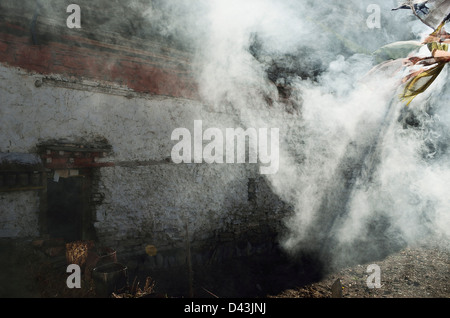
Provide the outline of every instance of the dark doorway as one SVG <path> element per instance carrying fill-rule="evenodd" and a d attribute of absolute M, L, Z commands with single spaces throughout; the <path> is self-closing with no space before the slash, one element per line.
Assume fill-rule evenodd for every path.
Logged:
<path fill-rule="evenodd" d="M 58 182 L 52 180 L 48 180 L 47 189 L 47 202 L 48 212 L 47 216 L 48 232 L 50 236 L 57 238 L 64 238 L 66 242 L 82 240 L 83 218 L 85 207 L 84 183 L 85 181 L 83 177 L 70 177 L 68 178 L 59 178 Z"/>

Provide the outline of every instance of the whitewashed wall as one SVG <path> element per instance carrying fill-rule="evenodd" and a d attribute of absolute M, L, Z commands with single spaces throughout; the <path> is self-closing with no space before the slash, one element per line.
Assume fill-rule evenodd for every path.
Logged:
<path fill-rule="evenodd" d="M 67 88 L 46 86 L 36 87 L 35 82 L 41 76 L 28 74 L 16 69 L 0 66 L 0 152 L 32 153 L 36 151 L 36 145 L 47 140 L 60 139 L 72 140 L 82 138 L 88 142 L 98 137 L 106 138 L 113 148 L 113 154 L 107 159 L 115 162 L 152 161 L 161 162 L 153 165 L 104 167 L 100 169 L 98 187 L 105 196 L 101 204 L 97 206 L 95 227 L 99 238 L 105 244 L 117 249 L 142 250 L 148 243 L 163 248 L 169 248 L 185 242 L 185 227 L 187 223 L 191 240 L 206 239 L 218 231 L 235 230 L 240 227 L 245 228 L 248 224 L 266 220 L 248 220 L 258 218 L 251 213 L 252 208 L 248 200 L 248 178 L 259 177 L 258 166 L 249 164 L 217 165 L 171 164 L 162 162 L 169 157 L 175 141 L 171 141 L 171 133 L 175 128 L 184 127 L 192 131 L 194 120 L 203 119 L 205 127 L 239 127 L 233 116 L 207 107 L 197 102 L 160 96 L 152 98 L 129 98 Z M 39 199 L 34 192 L 0 193 L 0 236 L 20 237 L 38 235 L 37 215 L 39 208 Z"/>
<path fill-rule="evenodd" d="M 39 198 L 37 192 L 30 191 L 28 192 L 4 193 L 0 193 L 0 238 L 29 237 L 35 237 L 39 235 L 38 212 L 39 214 Z"/>

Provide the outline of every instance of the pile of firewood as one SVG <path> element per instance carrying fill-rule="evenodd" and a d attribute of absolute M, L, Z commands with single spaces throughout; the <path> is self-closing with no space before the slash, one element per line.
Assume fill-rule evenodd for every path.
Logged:
<path fill-rule="evenodd" d="M 67 263 L 70 264 L 76 264 L 83 268 L 86 263 L 86 262 L 88 255 L 88 251 L 94 247 L 94 242 L 92 241 L 76 241 L 74 242 L 66 243 L 66 255 Z"/>
<path fill-rule="evenodd" d="M 141 298 L 149 296 L 155 295 L 154 289 L 155 287 L 155 282 L 149 277 L 146 278 L 146 282 L 142 290 L 139 286 L 140 283 L 137 281 L 137 277 L 133 280 L 133 284 L 129 287 L 122 291 L 118 291 L 117 293 L 112 293 L 111 297 L 114 298 Z"/>

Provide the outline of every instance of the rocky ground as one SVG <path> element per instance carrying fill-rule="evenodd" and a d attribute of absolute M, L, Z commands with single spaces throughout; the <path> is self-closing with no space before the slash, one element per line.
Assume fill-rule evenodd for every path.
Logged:
<path fill-rule="evenodd" d="M 381 269 L 381 288 L 368 288 L 367 283 L 370 273 L 366 273 L 369 264 L 361 264 L 345 268 L 332 274 L 317 282 L 301 287 L 286 290 L 277 295 L 268 297 L 281 298 L 328 298 L 332 297 L 355 298 L 450 298 L 450 248 L 441 244 L 424 244 L 420 246 L 408 247 L 377 262 L 376 263 Z M 332 286 L 338 279 L 343 291 L 341 295 L 332 293 Z"/>

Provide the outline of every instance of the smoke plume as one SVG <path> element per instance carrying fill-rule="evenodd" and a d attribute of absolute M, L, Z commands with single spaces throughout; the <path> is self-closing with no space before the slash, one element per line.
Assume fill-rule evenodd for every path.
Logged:
<path fill-rule="evenodd" d="M 374 259 L 407 244 L 416 244 L 430 237 L 445 243 L 450 239 L 450 198 L 447 193 L 450 182 L 449 134 L 450 112 L 446 104 L 450 91 L 446 69 L 425 94 L 419 97 L 407 109 L 398 99 L 398 88 L 402 73 L 401 64 L 371 72 L 377 62 L 373 52 L 385 45 L 396 41 L 419 40 L 432 31 L 405 10 L 392 12 L 398 1 L 362 0 L 299 0 L 295 1 L 269 0 L 169 0 L 105 2 L 99 9 L 111 12 L 108 19 L 85 18 L 85 26 L 90 20 L 99 29 L 122 32 L 124 36 L 135 36 L 160 40 L 187 50 L 194 54 L 193 70 L 204 102 L 215 111 L 232 113 L 239 116 L 242 126 L 257 128 L 280 128 L 280 166 L 277 174 L 266 177 L 274 193 L 295 209 L 293 214 L 286 218 L 286 233 L 280 233 L 280 244 L 294 255 L 303 251 L 312 251 L 331 264 Z M 381 13 L 380 28 L 370 28 L 366 22 L 371 13 L 366 9 L 372 4 L 378 5 Z M 52 6 L 41 5 L 41 13 Z"/>
<path fill-rule="evenodd" d="M 278 174 L 267 177 L 274 192 L 295 208 L 295 213 L 286 220 L 287 232 L 281 234 L 281 243 L 289 252 L 313 251 L 332 264 L 375 259 L 407 244 L 416 244 L 427 238 L 449 240 L 449 200 L 445 193 L 450 181 L 448 146 L 450 112 L 444 105 L 449 88 L 444 75 L 407 110 L 398 100 L 401 67 L 387 68 L 381 71 L 368 73 L 376 64 L 373 52 L 385 45 L 396 41 L 419 40 L 430 30 L 406 12 L 390 12 L 397 2 L 366 1 L 225 1 L 217 0 L 201 3 L 193 32 L 179 35 L 188 37 L 197 57 L 196 66 L 197 77 L 204 101 L 219 110 L 226 106 L 238 113 L 243 125 L 250 127 L 280 127 L 284 134 L 280 144 L 280 168 Z M 380 29 L 370 29 L 366 23 L 369 13 L 366 7 L 375 2 L 381 7 Z M 285 117 L 288 104 L 294 119 Z"/>

